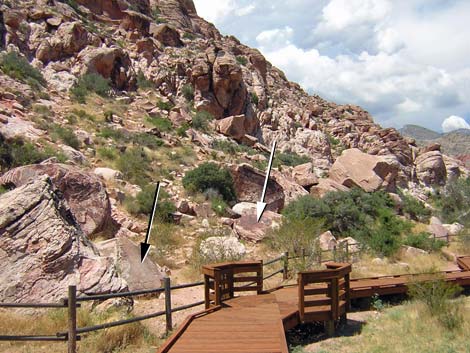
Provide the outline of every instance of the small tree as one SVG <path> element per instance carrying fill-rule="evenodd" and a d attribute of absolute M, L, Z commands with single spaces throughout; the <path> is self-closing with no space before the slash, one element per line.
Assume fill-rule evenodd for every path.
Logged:
<path fill-rule="evenodd" d="M 230 202 L 236 198 L 232 176 L 228 170 L 213 163 L 203 163 L 198 167 L 186 173 L 183 179 L 183 184 L 184 188 L 192 192 L 204 192 L 209 189 L 215 189 L 222 196 L 225 201 Z"/>

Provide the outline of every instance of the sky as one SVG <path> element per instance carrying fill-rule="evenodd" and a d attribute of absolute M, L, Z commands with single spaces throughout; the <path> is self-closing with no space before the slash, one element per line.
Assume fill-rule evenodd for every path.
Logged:
<path fill-rule="evenodd" d="M 199 15 L 214 24 L 224 35 L 234 35 L 245 44 L 260 49 L 267 59 L 286 73 L 289 80 L 299 83 L 307 91 L 337 103 L 348 103 L 360 105 L 374 116 L 375 120 L 383 126 L 399 128 L 406 124 L 417 124 L 434 130 L 447 132 L 459 128 L 470 128 L 470 11 L 470 1 L 465 0 L 229 0 L 194 0 Z"/>

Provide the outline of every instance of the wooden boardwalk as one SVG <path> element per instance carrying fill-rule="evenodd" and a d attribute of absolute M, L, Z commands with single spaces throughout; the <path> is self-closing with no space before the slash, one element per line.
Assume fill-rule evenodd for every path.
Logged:
<path fill-rule="evenodd" d="M 260 292 L 256 286 L 257 294 L 238 297 L 229 297 L 225 300 L 213 306 L 209 305 L 213 301 L 205 302 L 209 310 L 190 316 L 160 349 L 160 353 L 289 353 L 284 332 L 303 322 L 321 322 L 330 323 L 330 327 L 334 330 L 334 322 L 341 317 L 345 319 L 350 299 L 369 298 L 374 294 L 385 295 L 406 293 L 408 283 L 415 281 L 424 281 L 435 277 L 431 275 L 403 275 L 356 279 L 349 280 L 350 265 L 332 263 L 328 270 L 307 272 L 299 274 L 299 285 L 283 286 L 267 292 Z M 463 270 L 443 272 L 442 276 L 446 281 L 470 288 L 470 257 L 458 258 L 459 267 Z M 221 282 L 233 295 L 235 283 L 246 277 L 233 277 L 225 276 Z M 206 289 L 208 300 L 213 298 L 208 288 L 218 288 L 206 278 L 208 285 Z M 249 263 L 249 269 L 253 270 L 253 263 Z M 221 268 L 226 269 L 228 265 L 224 263 Z M 234 273 L 244 272 L 237 268 Z M 221 295 L 225 293 L 223 287 L 220 291 Z M 248 268 L 246 264 L 237 264 Z"/>

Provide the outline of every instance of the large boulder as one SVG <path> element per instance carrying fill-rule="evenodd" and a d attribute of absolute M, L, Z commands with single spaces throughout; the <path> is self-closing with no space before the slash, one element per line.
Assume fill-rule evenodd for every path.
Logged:
<path fill-rule="evenodd" d="M 60 25 L 54 36 L 42 41 L 36 52 L 36 58 L 42 62 L 46 63 L 75 55 L 76 54 L 86 47 L 89 41 L 89 36 L 87 30 L 78 22 L 68 22 Z"/>
<path fill-rule="evenodd" d="M 105 186 L 97 176 L 88 174 L 73 166 L 62 164 L 36 164 L 16 168 L 4 174 L 0 179 L 0 185 L 12 185 L 19 187 L 24 185 L 38 178 L 43 175 L 48 175 L 51 179 L 56 189 L 60 191 L 70 207 L 72 213 L 86 235 L 91 235 L 96 234 L 104 230 L 109 223 L 111 214 L 111 208 L 107 192 Z"/>
<path fill-rule="evenodd" d="M 247 212 L 243 214 L 240 218 L 235 220 L 233 228 L 239 238 L 248 241 L 253 242 L 257 242 L 261 241 L 274 229 L 280 226 L 282 220 L 282 216 L 276 213 L 269 211 L 265 211 L 259 222 L 257 220 L 256 209 L 253 209 L 252 212 Z"/>
<path fill-rule="evenodd" d="M 271 174 L 273 179 L 280 185 L 282 189 L 285 196 L 285 203 L 286 205 L 297 199 L 302 196 L 308 195 L 309 193 L 305 188 L 298 184 L 296 182 L 291 176 L 280 172 L 276 170 L 272 170 Z"/>
<path fill-rule="evenodd" d="M 239 141 L 246 133 L 244 124 L 245 120 L 245 115 L 236 115 L 238 116 L 233 116 L 221 119 L 216 122 L 216 128 L 218 132 L 222 134 L 233 138 Z"/>
<path fill-rule="evenodd" d="M 120 27 L 128 31 L 137 31 L 140 35 L 147 36 L 149 33 L 150 25 L 153 20 L 149 17 L 139 12 L 134 11 L 130 10 L 126 10 L 122 12 L 124 13 L 124 17 L 121 22 Z"/>
<path fill-rule="evenodd" d="M 101 254 L 114 258 L 119 269 L 120 277 L 124 279 L 131 291 L 140 290 L 152 289 L 160 287 L 163 283 L 163 279 L 166 275 L 164 269 L 157 265 L 148 257 L 142 264 L 140 254 L 140 247 L 125 236 L 119 236 L 119 237 L 99 243 L 97 246 Z"/>
<path fill-rule="evenodd" d="M 238 201 L 241 202 L 248 202 L 255 203 L 259 201 L 261 197 L 265 180 L 265 174 L 257 170 L 250 165 L 246 164 L 242 164 L 240 165 L 235 165 L 230 167 L 230 171 L 234 181 L 234 186 Z M 285 197 L 282 186 L 277 182 L 271 178 L 268 183 L 264 202 L 267 202 L 267 210 L 278 212 L 284 207 Z"/>
<path fill-rule="evenodd" d="M 157 40 L 161 43 L 166 46 L 175 47 L 179 47 L 183 46 L 180 36 L 178 31 L 172 27 L 166 24 L 162 24 L 158 25 L 152 23 L 150 26 L 150 34 Z"/>
<path fill-rule="evenodd" d="M 296 182 L 304 188 L 308 189 L 315 185 L 319 182 L 317 177 L 313 171 L 313 164 L 311 162 L 300 165 L 294 167 L 292 172 L 292 176 Z"/>
<path fill-rule="evenodd" d="M 130 89 L 135 87 L 136 80 L 134 71 L 132 68 L 131 61 L 127 53 L 122 48 L 96 48 L 88 47 L 80 52 L 78 59 L 81 63 L 79 74 L 98 74 L 111 81 L 112 84 L 118 89 Z"/>
<path fill-rule="evenodd" d="M 92 243 L 88 241 L 72 214 L 68 206 L 61 198 L 61 193 L 53 187 L 51 180 L 46 176 L 36 178 L 31 182 L 0 196 L 0 260 L 2 264 L 0 271 L 0 301 L 5 302 L 55 301 L 66 296 L 67 286 L 75 284 L 80 294 L 110 293 L 127 290 L 126 282 L 117 277 L 115 264 L 111 258 L 101 257 Z"/>
<path fill-rule="evenodd" d="M 362 188 L 365 192 L 372 192 L 380 189 L 384 189 L 388 191 L 395 191 L 395 180 L 398 174 L 398 169 L 395 164 L 391 163 L 390 160 L 384 157 L 371 155 L 364 153 L 358 149 L 349 149 L 344 151 L 341 155 L 335 162 L 330 170 L 329 177 L 340 184 L 349 188 L 356 187 Z"/>
<path fill-rule="evenodd" d="M 322 251 L 330 251 L 334 249 L 338 244 L 337 240 L 330 231 L 327 231 L 319 236 L 319 244 Z"/>
<path fill-rule="evenodd" d="M 416 176 L 420 182 L 427 186 L 436 185 L 444 185 L 446 181 L 447 176 L 447 172 L 443 157 L 440 151 L 431 151 L 419 155 L 415 161 L 416 167 Z"/>
<path fill-rule="evenodd" d="M 320 197 L 320 198 L 324 196 L 328 193 L 331 192 L 343 191 L 347 191 L 350 189 L 331 179 L 326 178 L 328 179 L 321 178 L 323 179 L 320 179 L 318 184 L 314 186 L 310 189 L 310 194 L 315 197 Z"/>

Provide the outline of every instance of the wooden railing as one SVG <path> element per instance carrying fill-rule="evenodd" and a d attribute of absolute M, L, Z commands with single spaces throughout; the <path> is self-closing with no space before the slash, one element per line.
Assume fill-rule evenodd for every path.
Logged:
<path fill-rule="evenodd" d="M 346 314 L 350 307 L 350 279 L 351 265 L 346 263 L 331 263 L 326 264 L 327 270 L 298 272 L 298 287 L 299 293 L 298 298 L 299 302 L 298 305 L 300 318 L 301 322 L 324 321 L 332 324 Z"/>
<path fill-rule="evenodd" d="M 212 264 L 203 266 L 202 271 L 204 276 L 205 292 L 205 304 L 206 310 L 212 306 L 220 306 L 223 301 L 233 298 L 237 292 L 255 291 L 257 294 L 261 294 L 263 290 L 263 261 L 257 261 L 255 262 L 239 262 Z"/>

